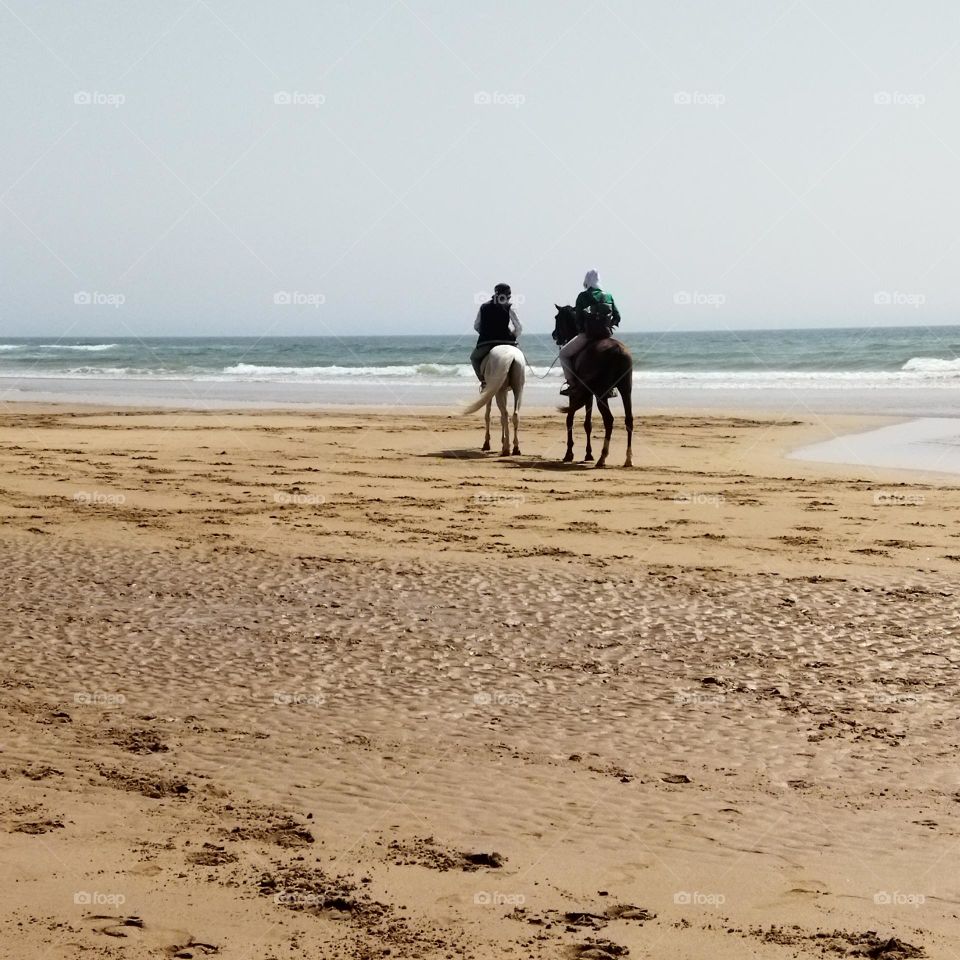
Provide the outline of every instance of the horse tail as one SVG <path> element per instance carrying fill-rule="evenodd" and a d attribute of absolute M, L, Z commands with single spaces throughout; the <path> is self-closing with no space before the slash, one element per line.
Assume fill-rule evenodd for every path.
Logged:
<path fill-rule="evenodd" d="M 495 370 L 490 370 L 485 387 L 478 398 L 461 411 L 461 415 L 468 415 L 475 412 L 483 407 L 494 398 L 507 381 L 513 363 L 498 365 Z"/>

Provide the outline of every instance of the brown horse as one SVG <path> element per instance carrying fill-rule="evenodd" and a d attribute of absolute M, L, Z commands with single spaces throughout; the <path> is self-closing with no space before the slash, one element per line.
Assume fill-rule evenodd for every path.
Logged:
<path fill-rule="evenodd" d="M 594 397 L 603 422 L 605 433 L 601 455 L 595 466 L 604 467 L 607 459 L 614 420 L 609 404 L 609 394 L 615 387 L 619 393 L 624 407 L 624 422 L 627 434 L 627 448 L 624 467 L 632 467 L 632 439 L 633 427 L 632 404 L 632 379 L 633 363 L 631 354 L 623 343 L 611 337 L 590 341 L 573 359 L 574 381 L 570 386 L 568 407 L 562 409 L 567 415 L 567 448 L 563 463 L 573 462 L 573 424 L 576 411 L 585 406 L 586 462 L 593 460 L 591 444 L 591 417 Z M 553 339 L 559 345 L 565 344 L 577 334 L 576 313 L 572 306 L 557 307 Z"/>

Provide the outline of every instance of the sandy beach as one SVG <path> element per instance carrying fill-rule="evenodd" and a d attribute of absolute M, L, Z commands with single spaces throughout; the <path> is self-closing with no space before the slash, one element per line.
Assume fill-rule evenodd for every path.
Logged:
<path fill-rule="evenodd" d="M 893 419 L 686 411 L 638 418 L 633 470 L 625 470 L 619 422 L 608 470 L 559 465 L 565 439 L 559 414 L 528 413 L 522 421 L 520 458 L 481 455 L 481 421 L 444 413 L 149 411 L 7 405 L 0 419 L 4 656 L 0 665 L 0 817 L 4 841 L 0 957 L 447 958 L 629 958 L 958 957 L 960 884 L 957 878 L 960 477 L 787 459 L 800 447 L 894 423 Z"/>

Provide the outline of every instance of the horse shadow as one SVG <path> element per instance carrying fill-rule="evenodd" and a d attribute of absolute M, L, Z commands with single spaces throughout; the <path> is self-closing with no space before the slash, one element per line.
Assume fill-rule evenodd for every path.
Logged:
<path fill-rule="evenodd" d="M 430 453 L 420 454 L 421 457 L 460 460 L 486 459 L 492 458 L 490 453 L 473 448 L 465 449 L 448 449 Z"/>

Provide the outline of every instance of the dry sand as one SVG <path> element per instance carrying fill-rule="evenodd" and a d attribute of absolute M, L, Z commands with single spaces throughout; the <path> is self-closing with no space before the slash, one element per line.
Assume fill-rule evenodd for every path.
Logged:
<path fill-rule="evenodd" d="M 519 459 L 479 456 L 480 424 L 441 415 L 124 413 L 9 407 L 0 424 L 4 655 L 0 669 L 0 818 L 4 871 L 0 957 L 39 958 L 562 957 L 566 958 L 960 957 L 957 571 L 960 567 L 960 490 L 952 480 L 782 460 L 784 451 L 864 421 L 695 415 L 649 417 L 639 421 L 634 470 L 558 467 L 564 439 L 559 416 L 524 418 Z M 622 461 L 622 433 L 616 434 L 611 462 Z"/>

